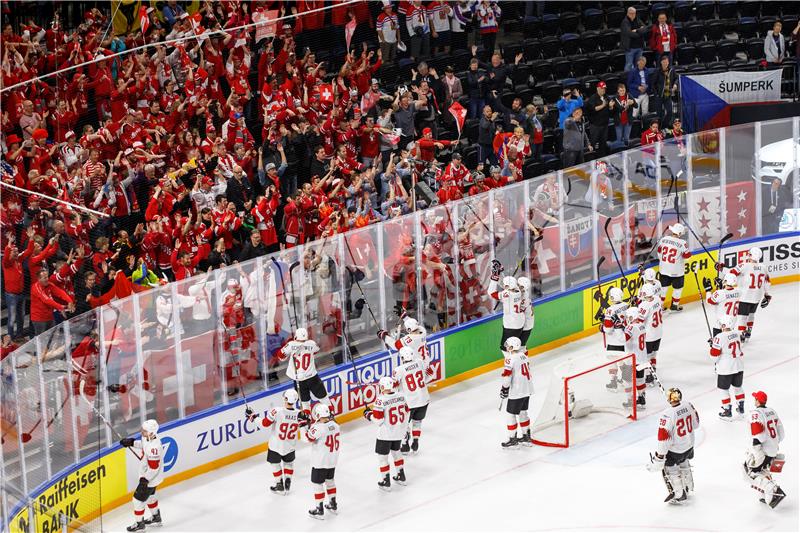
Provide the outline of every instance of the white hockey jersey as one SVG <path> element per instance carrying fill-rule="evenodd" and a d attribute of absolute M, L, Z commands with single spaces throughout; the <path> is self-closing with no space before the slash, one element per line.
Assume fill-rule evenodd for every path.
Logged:
<path fill-rule="evenodd" d="M 372 422 L 378 425 L 378 429 L 377 440 L 394 441 L 402 440 L 406 433 L 409 420 L 409 409 L 404 396 L 398 393 L 386 394 L 381 393 L 378 397 L 372 408 Z"/>
<path fill-rule="evenodd" d="M 295 409 L 289 409 L 285 407 L 274 407 L 268 411 L 266 415 L 262 420 L 262 425 L 267 428 L 271 428 L 271 434 L 269 440 L 269 449 L 281 455 L 285 455 L 295 451 L 299 426 L 298 419 L 298 411 Z"/>
<path fill-rule="evenodd" d="M 515 352 L 503 351 L 504 359 L 504 368 L 502 374 L 502 380 L 503 386 L 509 388 L 509 399 L 516 399 L 528 397 L 533 394 L 533 387 L 530 370 L 530 365 L 527 352 L 524 348 Z"/>
<path fill-rule="evenodd" d="M 659 418 L 657 437 L 658 441 L 657 450 L 660 455 L 666 455 L 667 451 L 680 454 L 686 452 L 695 445 L 695 432 L 700 426 L 699 414 L 690 402 L 682 402 L 676 406 L 669 406 Z"/>
<path fill-rule="evenodd" d="M 148 487 L 157 487 L 163 480 L 164 475 L 163 466 L 163 461 L 164 451 L 160 439 L 157 437 L 151 440 L 139 439 L 134 441 L 133 448 L 138 451 L 136 455 L 141 455 L 139 470 L 139 478 L 144 478 L 148 480 Z"/>
<path fill-rule="evenodd" d="M 489 286 L 488 292 L 490 296 L 496 300 L 501 301 L 503 305 L 503 327 L 509 329 L 519 329 L 524 327 L 526 319 L 525 310 L 522 293 L 518 290 L 505 290 L 500 287 L 499 282 L 495 280 L 491 280 Z"/>
<path fill-rule="evenodd" d="M 738 306 L 742 292 L 738 288 L 728 289 L 724 288 L 713 291 L 708 297 L 707 302 L 711 305 L 716 306 L 716 310 L 714 322 L 714 328 L 721 329 L 719 323 L 719 319 L 724 316 L 729 316 L 735 319 L 738 315 Z"/>
<path fill-rule="evenodd" d="M 315 422 L 309 429 L 307 433 L 307 438 L 312 445 L 311 456 L 311 464 L 312 468 L 335 468 L 337 463 L 340 449 L 340 427 L 335 421 L 331 420 L 327 422 Z"/>
<path fill-rule="evenodd" d="M 626 326 L 624 331 L 625 337 L 625 351 L 627 355 L 634 354 L 637 366 L 642 364 L 647 361 L 646 354 L 646 327 L 644 323 L 640 322 L 634 322 Z"/>
<path fill-rule="evenodd" d="M 663 320 L 661 300 L 657 297 L 651 301 L 642 301 L 639 306 L 639 316 L 646 328 L 646 341 L 654 341 L 662 339 Z"/>
<path fill-rule="evenodd" d="M 287 367 L 287 375 L 291 380 L 302 381 L 314 377 L 317 373 L 315 362 L 315 356 L 319 351 L 319 347 L 315 341 L 311 340 L 301 342 L 292 340 L 286 343 L 281 350 L 281 359 L 289 358 L 289 363 Z"/>
<path fill-rule="evenodd" d="M 657 251 L 659 259 L 659 270 L 661 274 L 673 277 L 680 277 L 684 275 L 685 271 L 685 260 L 691 257 L 691 253 L 685 240 L 672 236 L 663 236 L 658 243 Z"/>
<path fill-rule="evenodd" d="M 402 363 L 393 371 L 393 377 L 399 384 L 402 389 L 403 395 L 409 408 L 413 409 L 427 405 L 430 400 L 430 395 L 427 386 L 428 379 L 427 372 L 427 366 L 422 360 L 415 360 L 407 363 Z"/>
<path fill-rule="evenodd" d="M 723 331 L 714 337 L 710 351 L 710 355 L 716 360 L 715 369 L 717 375 L 728 375 L 735 374 L 744 370 L 744 365 L 743 361 L 744 355 L 741 350 L 740 335 L 737 331 Z"/>
<path fill-rule="evenodd" d="M 418 357 L 422 360 L 427 363 L 428 358 L 427 353 L 427 331 L 421 325 L 416 331 L 401 335 L 397 338 L 387 335 L 384 341 L 387 346 L 396 350 L 399 350 L 404 347 L 410 347 L 414 353 Z"/>
<path fill-rule="evenodd" d="M 624 321 L 624 313 L 630 305 L 626 302 L 620 302 L 609 306 L 604 312 L 603 331 L 606 346 L 625 346 Z"/>
<path fill-rule="evenodd" d="M 782 423 L 775 410 L 769 407 L 764 406 L 753 409 L 750 414 L 751 436 L 760 442 L 765 455 L 769 457 L 775 457 L 779 451 L 779 443 L 783 440 L 785 435 Z"/>
<path fill-rule="evenodd" d="M 534 326 L 534 314 L 533 303 L 531 297 L 531 291 L 529 287 L 528 290 L 523 292 L 521 291 L 523 299 L 522 304 L 524 310 L 525 320 L 523 330 L 532 330 Z"/>
<path fill-rule="evenodd" d="M 759 303 L 768 292 L 770 284 L 770 278 L 765 264 L 761 263 L 753 263 L 748 261 L 740 264 L 730 271 L 738 276 L 738 288 L 741 292 L 740 301 L 748 303 Z"/>

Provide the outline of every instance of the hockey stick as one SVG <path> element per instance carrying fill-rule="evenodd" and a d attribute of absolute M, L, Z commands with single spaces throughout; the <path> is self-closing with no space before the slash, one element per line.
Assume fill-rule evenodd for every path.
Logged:
<path fill-rule="evenodd" d="M 733 237 L 733 233 L 728 233 L 721 239 L 718 248 L 718 252 L 717 261 L 715 265 L 716 272 L 715 275 L 718 285 L 720 278 L 720 274 L 723 266 L 721 260 L 721 251 L 725 242 L 726 242 Z"/>
<path fill-rule="evenodd" d="M 598 280 L 597 285 L 596 291 L 592 297 L 599 302 L 599 306 L 598 311 L 594 317 L 596 321 L 602 318 L 605 307 L 607 307 L 607 301 L 603 297 L 601 287 L 601 281 L 600 268 L 606 259 L 605 256 L 601 256 L 598 261 L 596 265 L 597 279 Z"/>
<path fill-rule="evenodd" d="M 621 279 L 625 279 L 625 273 L 615 248 L 612 240 L 609 233 L 608 228 L 613 218 L 608 217 L 604 225 L 604 231 L 619 269 L 621 277 Z M 629 301 L 633 295 L 630 286 L 628 286 L 629 296 Z"/>
<path fill-rule="evenodd" d="M 653 241 L 654 237 L 659 225 L 663 219 L 665 211 L 663 208 L 658 220 L 654 226 L 653 230 L 650 236 L 650 240 Z M 650 259 L 652 255 L 658 244 L 658 241 L 655 241 L 647 255 L 642 259 L 642 265 L 646 264 Z M 667 193 L 667 197 L 669 197 L 671 193 L 673 186 L 676 181 L 676 177 L 677 176 L 673 175 L 670 181 L 670 186 Z M 674 207 L 677 215 L 678 211 L 678 195 L 676 190 L 676 194 L 674 202 Z"/>
<path fill-rule="evenodd" d="M 696 281 L 700 297 L 701 306 L 703 311 L 704 316 L 707 327 L 709 338 L 712 338 L 712 332 L 710 326 L 708 317 L 705 305 L 705 296 L 702 285 L 700 284 L 696 268 L 692 268 L 692 272 Z"/>
<path fill-rule="evenodd" d="M 95 413 L 114 434 L 121 441 L 124 437 L 115 429 L 101 412 L 90 402 L 83 395 L 79 395 L 84 401 Z M 139 456 L 131 447 L 126 447 L 138 460 L 142 460 L 142 456 Z"/>
<path fill-rule="evenodd" d="M 378 329 L 382 329 L 380 323 L 376 318 L 372 310 L 368 300 L 357 278 L 353 277 L 354 281 L 355 281 L 360 293 L 369 312 Z M 342 237 L 354 265 L 356 264 L 355 258 L 348 241 L 346 237 Z"/>
<path fill-rule="evenodd" d="M 275 265 L 278 270 L 279 274 L 281 278 L 281 291 L 283 298 L 285 304 L 287 308 L 287 313 L 289 313 L 290 326 L 296 329 L 298 326 L 296 311 L 294 303 L 294 293 L 293 296 L 293 300 L 291 306 L 286 295 L 285 282 L 282 269 L 280 265 L 272 255 L 270 258 Z M 294 311 L 293 315 L 289 312 L 289 309 Z M 293 287 L 292 290 L 293 293 Z"/>
<path fill-rule="evenodd" d="M 41 423 L 44 418 L 40 417 L 36 424 L 31 428 L 29 432 L 23 433 L 21 435 L 21 439 L 23 443 L 29 442 L 32 438 L 32 434 Z M 60 414 L 66 404 L 69 400 L 69 394 L 67 394 L 64 400 L 57 411 L 56 411 L 47 424 L 46 427 L 49 428 Z"/>

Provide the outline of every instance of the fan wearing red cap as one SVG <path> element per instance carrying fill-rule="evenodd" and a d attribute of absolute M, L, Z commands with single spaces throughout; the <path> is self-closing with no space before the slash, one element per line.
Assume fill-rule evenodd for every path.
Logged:
<path fill-rule="evenodd" d="M 427 127 L 422 130 L 422 135 L 417 144 L 420 150 L 420 159 L 429 162 L 433 161 L 435 157 L 435 149 L 441 149 L 452 144 L 451 141 L 445 140 L 435 140 L 433 137 L 433 133 L 431 128 Z"/>
<path fill-rule="evenodd" d="M 760 502 L 774 508 L 785 498 L 786 494 L 772 478 L 772 473 L 781 473 L 784 462 L 784 456 L 779 451 L 779 444 L 784 438 L 785 434 L 782 422 L 776 411 L 767 405 L 767 394 L 761 390 L 752 394 L 755 406 L 750 413 L 750 430 L 753 441 L 751 448 L 747 453 L 747 459 L 744 465 L 745 472 L 750 479 L 750 485 L 758 494 Z"/>

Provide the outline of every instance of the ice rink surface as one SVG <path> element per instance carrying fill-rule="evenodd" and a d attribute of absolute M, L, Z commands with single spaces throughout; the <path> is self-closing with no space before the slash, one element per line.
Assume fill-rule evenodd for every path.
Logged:
<path fill-rule="evenodd" d="M 647 472 L 648 452 L 655 450 L 658 413 L 667 405 L 657 388 L 647 388 L 648 405 L 637 422 L 625 423 L 621 417 L 611 421 L 619 426 L 568 449 L 537 447 L 502 450 L 499 443 L 505 439 L 505 419 L 499 411 L 499 369 L 434 393 L 423 428 L 420 454 L 406 458 L 407 485 L 386 493 L 377 488 L 378 469 L 374 448 L 376 428 L 362 419 L 343 425 L 341 453 L 336 473 L 340 513 L 321 522 L 306 516 L 313 499 L 310 481 L 309 444 L 299 443 L 292 493 L 284 497 L 269 493 L 272 475 L 264 453 L 158 491 L 165 531 L 264 531 L 297 530 L 320 531 L 366 530 L 371 531 L 580 530 L 589 529 L 751 531 L 800 531 L 798 472 L 800 468 L 798 395 L 800 338 L 800 284 L 773 286 L 771 306 L 758 310 L 752 341 L 744 345 L 747 409 L 752 406 L 751 392 L 764 390 L 783 421 L 787 437 L 780 447 L 787 457 L 784 472 L 775 477 L 788 496 L 774 511 L 761 503 L 742 475 L 743 455 L 750 444 L 749 423 L 719 421 L 720 399 L 706 340 L 708 336 L 699 302 L 688 304 L 683 312 L 666 316 L 658 370 L 665 387 L 678 386 L 702 417 L 693 463 L 696 492 L 685 506 L 663 504 L 666 490 L 660 474 Z M 531 414 L 535 415 L 545 395 L 552 365 L 566 357 L 599 352 L 602 342 L 599 333 L 532 358 L 536 392 Z M 102 527 L 117 532 L 134 521 L 130 504 L 105 515 Z"/>

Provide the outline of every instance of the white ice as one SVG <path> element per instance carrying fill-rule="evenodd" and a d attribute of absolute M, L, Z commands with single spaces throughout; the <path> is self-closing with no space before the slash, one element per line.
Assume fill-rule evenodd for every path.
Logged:
<path fill-rule="evenodd" d="M 386 493 L 377 489 L 377 462 L 374 453 L 375 428 L 362 419 L 343 425 L 342 450 L 336 474 L 340 512 L 321 523 L 306 516 L 312 502 L 308 444 L 299 445 L 292 493 L 284 497 L 268 493 L 273 476 L 263 454 L 158 491 L 166 531 L 381 530 L 412 531 L 623 529 L 629 530 L 798 531 L 800 527 L 798 384 L 800 284 L 773 286 L 774 299 L 768 308 L 758 310 L 753 338 L 745 346 L 745 389 L 749 409 L 753 390 L 764 390 L 783 420 L 787 436 L 781 447 L 787 458 L 784 472 L 775 477 L 788 496 L 774 511 L 762 504 L 740 473 L 745 451 L 751 442 L 746 421 L 727 422 L 717 419 L 720 404 L 712 362 L 708 356 L 707 333 L 699 302 L 687 305 L 683 312 L 666 317 L 658 370 L 665 387 L 678 386 L 700 412 L 701 424 L 693 462 L 696 492 L 685 506 L 663 504 L 666 491 L 660 474 L 645 471 L 648 453 L 654 449 L 657 417 L 666 404 L 655 387 L 648 389 L 648 407 L 637 422 L 631 422 L 568 449 L 536 447 L 507 451 L 499 447 L 505 436 L 505 420 L 498 410 L 499 372 L 492 372 L 435 392 L 423 428 L 420 454 L 406 459 L 407 485 Z M 602 341 L 597 334 L 533 358 L 536 394 L 540 404 L 546 389 L 550 366 L 569 355 L 594 353 Z M 118 531 L 133 522 L 131 506 L 122 506 L 104 517 L 103 529 Z"/>

